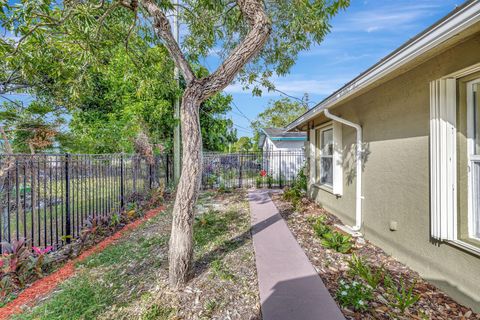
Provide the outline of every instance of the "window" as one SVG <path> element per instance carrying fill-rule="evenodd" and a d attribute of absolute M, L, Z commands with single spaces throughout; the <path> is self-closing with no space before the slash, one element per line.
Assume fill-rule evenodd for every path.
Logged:
<path fill-rule="evenodd" d="M 433 238 L 451 243 L 480 256 L 480 63 L 471 67 L 466 68 L 430 83 L 430 158 L 431 232 Z"/>
<path fill-rule="evenodd" d="M 480 239 L 480 79 L 475 80 L 467 83 L 467 94 L 468 144 L 469 188 L 469 215 L 468 224 L 469 236 L 472 238 Z"/>
<path fill-rule="evenodd" d="M 311 167 L 314 168 L 311 177 L 313 183 L 326 189 L 339 197 L 343 194 L 343 169 L 342 156 L 343 152 L 342 137 L 342 123 L 331 122 L 311 131 L 311 137 L 310 135 L 312 150 L 313 151 L 310 155 L 314 161 L 310 163 Z"/>
<path fill-rule="evenodd" d="M 318 130 L 317 149 L 318 154 L 317 159 L 317 181 L 320 185 L 324 185 L 330 188 L 334 187 L 333 186 L 333 128 L 330 126 Z"/>

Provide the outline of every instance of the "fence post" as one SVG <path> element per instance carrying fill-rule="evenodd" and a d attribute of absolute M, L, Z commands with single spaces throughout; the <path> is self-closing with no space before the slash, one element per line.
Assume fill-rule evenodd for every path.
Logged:
<path fill-rule="evenodd" d="M 65 236 L 67 244 L 71 242 L 71 227 L 70 206 L 70 187 L 69 168 L 69 164 L 70 154 L 66 152 L 65 157 L 65 210 L 66 212 L 65 223 L 66 232 Z"/>
<path fill-rule="evenodd" d="M 242 188 L 242 169 L 243 171 L 242 164 L 242 157 L 240 153 L 238 154 L 239 168 L 239 188 Z"/>
<path fill-rule="evenodd" d="M 279 187 L 281 188 L 283 187 L 282 180 L 282 165 L 281 161 L 282 162 L 281 152 L 280 150 L 278 156 L 279 170 Z"/>
<path fill-rule="evenodd" d="M 123 152 L 120 156 L 120 206 L 122 211 L 124 208 L 125 203 L 124 202 L 124 157 Z"/>
<path fill-rule="evenodd" d="M 150 162 L 149 164 L 149 189 L 152 189 L 153 183 L 153 166 Z"/>
<path fill-rule="evenodd" d="M 169 159 L 169 155 L 167 154 L 165 154 L 165 169 L 165 174 L 166 186 L 164 187 L 168 187 L 170 180 L 170 176 Z"/>

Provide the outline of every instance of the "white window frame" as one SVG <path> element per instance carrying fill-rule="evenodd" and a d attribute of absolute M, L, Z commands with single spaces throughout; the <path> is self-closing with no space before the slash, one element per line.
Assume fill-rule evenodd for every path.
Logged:
<path fill-rule="evenodd" d="M 329 122 L 319 125 L 311 129 L 310 134 L 310 149 L 311 147 L 310 156 L 311 157 L 310 164 L 311 171 L 310 182 L 311 184 L 316 186 L 339 197 L 343 196 L 343 155 L 342 132 L 342 124 L 335 121 L 329 121 Z M 317 161 L 320 161 L 320 157 L 319 152 L 321 152 L 317 146 L 321 146 L 321 143 L 317 144 L 317 137 L 321 138 L 321 132 L 332 129 L 333 141 L 332 169 L 333 181 L 332 185 L 326 184 L 321 184 L 319 180 L 320 175 L 317 171 Z"/>
<path fill-rule="evenodd" d="M 456 162 L 457 156 L 456 143 L 457 127 L 456 123 L 457 101 L 457 80 L 475 73 L 480 72 L 480 63 L 474 65 L 453 73 L 430 83 L 430 167 L 431 171 L 430 175 L 431 183 L 430 187 L 431 199 L 431 236 L 436 239 L 450 243 L 476 255 L 480 255 L 480 247 L 464 241 L 458 238 L 457 195 L 457 167 Z M 469 194 L 468 204 L 471 205 L 471 194 Z M 470 184 L 467 191 L 471 193 Z M 469 175 L 468 183 L 472 182 Z M 472 221 L 469 212 L 469 221 Z"/>
<path fill-rule="evenodd" d="M 334 144 L 334 140 L 333 136 L 334 134 L 333 130 L 333 126 L 334 125 L 330 124 L 325 126 L 318 129 L 316 134 L 319 139 L 316 149 L 316 159 L 317 163 L 316 164 L 318 168 L 322 169 L 322 158 L 327 158 L 332 160 L 331 172 L 332 178 L 332 183 L 330 184 L 321 182 L 321 176 L 322 172 L 316 172 L 316 183 L 321 186 L 328 189 L 333 191 L 333 180 L 334 166 L 333 145 L 332 148 L 332 155 L 324 154 L 322 148 L 323 143 L 322 139 L 323 137 L 323 133 L 327 131 L 332 131 L 332 145 Z"/>
<path fill-rule="evenodd" d="M 476 84 L 480 84 L 480 78 L 466 83 L 467 101 L 467 144 L 468 188 L 468 237 L 479 241 L 480 239 L 477 235 L 475 216 L 475 210 L 473 189 L 474 183 L 473 169 L 472 162 L 480 160 L 480 155 L 475 155 L 475 137 L 473 101 L 473 86 Z"/>

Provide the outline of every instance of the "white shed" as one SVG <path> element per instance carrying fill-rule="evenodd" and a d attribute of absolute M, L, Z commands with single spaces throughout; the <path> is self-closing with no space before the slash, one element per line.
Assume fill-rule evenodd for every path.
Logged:
<path fill-rule="evenodd" d="M 259 146 L 263 152 L 263 166 L 266 171 L 276 179 L 289 180 L 293 180 L 297 175 L 299 170 L 302 168 L 305 157 L 304 155 L 305 143 L 307 137 L 305 132 L 287 132 L 282 128 L 263 128 L 259 141 Z"/>

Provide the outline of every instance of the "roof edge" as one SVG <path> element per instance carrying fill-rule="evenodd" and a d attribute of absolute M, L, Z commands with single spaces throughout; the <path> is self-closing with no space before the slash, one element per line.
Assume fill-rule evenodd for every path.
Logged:
<path fill-rule="evenodd" d="M 470 0 L 461 5 L 431 26 L 414 37 L 349 82 L 336 91 L 288 125 L 285 130 L 290 131 L 296 128 L 300 125 L 311 119 L 324 109 L 331 107 L 355 93 L 381 79 L 385 76 L 432 49 L 453 36 L 480 21 L 480 0 Z"/>

